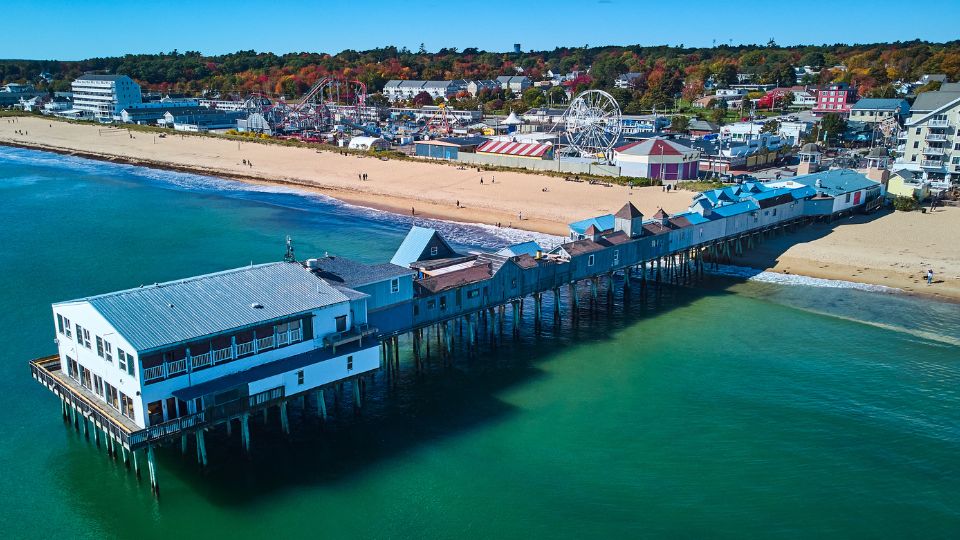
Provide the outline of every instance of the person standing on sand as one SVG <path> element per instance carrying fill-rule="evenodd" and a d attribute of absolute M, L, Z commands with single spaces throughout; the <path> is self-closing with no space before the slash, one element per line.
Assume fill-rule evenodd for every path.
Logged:
<path fill-rule="evenodd" d="M 932 269 L 928 269 L 927 274 L 927 282 L 928 286 L 932 284 L 933 276 L 934 276 L 934 272 Z"/>
<path fill-rule="evenodd" d="M 480 180 L 480 184 L 483 185 L 484 181 L 483 183 L 483 179 L 481 176 Z"/>
<path fill-rule="evenodd" d="M 415 208 L 413 207 L 411 207 L 411 215 L 414 216 L 416 215 L 415 210 Z"/>
<path fill-rule="evenodd" d="M 456 202 L 456 207 L 459 208 L 460 208 L 460 203 L 458 199 Z"/>

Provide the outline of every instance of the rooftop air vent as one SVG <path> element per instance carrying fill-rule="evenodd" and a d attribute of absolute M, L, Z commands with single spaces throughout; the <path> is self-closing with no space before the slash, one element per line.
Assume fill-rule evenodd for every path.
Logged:
<path fill-rule="evenodd" d="M 258 302 L 255 302 L 250 304 L 250 307 L 254 309 L 263 309 L 264 307 L 262 304 Z"/>

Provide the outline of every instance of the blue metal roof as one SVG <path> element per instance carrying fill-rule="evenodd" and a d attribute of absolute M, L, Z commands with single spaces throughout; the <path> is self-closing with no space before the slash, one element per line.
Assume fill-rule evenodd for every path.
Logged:
<path fill-rule="evenodd" d="M 503 248 L 496 253 L 510 257 L 525 254 L 533 256 L 538 251 L 542 251 L 541 246 L 534 241 L 529 241 Z"/>
<path fill-rule="evenodd" d="M 261 323 L 347 301 L 345 295 L 298 264 L 282 262 L 252 266 L 96 296 L 63 303 L 87 302 L 99 312 L 137 351 L 141 352 Z M 252 307 L 255 303 L 263 307 Z"/>
<path fill-rule="evenodd" d="M 590 218 L 575 222 L 569 224 L 569 228 L 573 231 L 579 234 L 584 234 L 587 229 L 592 225 L 601 231 L 613 229 L 614 225 L 614 216 L 611 214 L 607 214 Z"/>
<path fill-rule="evenodd" d="M 678 214 L 674 215 L 673 218 L 684 218 L 688 220 L 692 225 L 696 225 L 704 223 L 711 221 L 697 212 L 684 212 L 686 213 Z"/>
<path fill-rule="evenodd" d="M 737 203 L 724 205 L 716 207 L 712 211 L 711 216 L 726 217 L 751 212 L 759 209 L 759 205 L 754 200 L 748 200 Z"/>
<path fill-rule="evenodd" d="M 413 226 L 403 241 L 391 260 L 392 264 L 404 267 L 408 267 L 412 263 L 420 260 L 429 243 L 437 233 L 436 229 Z"/>
<path fill-rule="evenodd" d="M 848 169 L 834 169 L 800 176 L 791 179 L 796 182 L 813 188 L 814 192 L 819 191 L 834 197 L 872 187 L 879 186 L 878 182 L 868 179 L 864 174 Z M 816 186 L 818 180 L 821 187 Z"/>
<path fill-rule="evenodd" d="M 904 99 L 890 98 L 862 98 L 851 108 L 854 110 L 895 110 L 902 107 L 909 108 L 908 104 Z"/>

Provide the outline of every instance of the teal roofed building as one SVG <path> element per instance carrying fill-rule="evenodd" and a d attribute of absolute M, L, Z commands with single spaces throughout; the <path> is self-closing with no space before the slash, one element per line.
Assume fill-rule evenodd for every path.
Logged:
<path fill-rule="evenodd" d="M 851 108 L 849 119 L 853 121 L 872 123 L 879 123 L 891 117 L 901 123 L 910 114 L 910 105 L 906 100 L 895 98 L 862 98 Z"/>
<path fill-rule="evenodd" d="M 392 264 L 408 268 L 413 262 L 449 258 L 459 256 L 455 251 L 435 229 L 415 226 L 410 230 L 391 260 Z"/>
<path fill-rule="evenodd" d="M 613 214 L 607 214 L 590 218 L 574 222 L 569 224 L 570 238 L 573 240 L 585 239 L 587 230 L 592 226 L 596 228 L 598 232 L 602 233 L 606 231 L 612 231 L 615 225 L 615 219 Z"/>

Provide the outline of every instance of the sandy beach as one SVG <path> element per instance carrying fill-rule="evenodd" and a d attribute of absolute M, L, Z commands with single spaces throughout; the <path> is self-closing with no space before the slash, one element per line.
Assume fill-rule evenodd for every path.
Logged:
<path fill-rule="evenodd" d="M 629 199 L 648 216 L 662 208 L 671 213 L 684 210 L 690 203 L 690 193 L 663 193 L 659 187 L 637 188 L 618 186 L 607 187 L 566 181 L 562 178 L 522 173 L 461 170 L 448 162 L 385 161 L 365 156 L 341 155 L 336 152 L 177 134 L 159 138 L 152 134 L 95 125 L 74 124 L 42 118 L 20 117 L 15 124 L 0 118 L 0 141 L 40 148 L 73 152 L 91 157 L 112 158 L 145 165 L 182 169 L 245 180 L 287 184 L 309 189 L 352 203 L 408 214 L 415 209 L 418 215 L 472 223 L 496 224 L 566 236 L 568 223 L 591 216 L 616 211 Z M 357 175 L 367 173 L 368 180 L 360 181 Z"/>
<path fill-rule="evenodd" d="M 0 118 L 0 143 L 4 143 L 157 167 L 178 169 L 254 182 L 278 183 L 319 192 L 351 203 L 407 214 L 414 210 L 419 215 L 470 223 L 497 224 L 559 235 L 567 234 L 567 223 L 591 216 L 615 211 L 629 199 L 648 216 L 661 207 L 671 214 L 687 208 L 692 192 L 662 192 L 660 187 L 636 188 L 569 182 L 560 178 L 521 173 L 460 170 L 453 164 L 379 159 L 304 148 L 298 148 L 177 134 L 159 138 L 152 134 L 95 125 L 74 124 L 36 117 L 21 117 L 15 122 Z M 948 207 L 933 213 L 886 213 L 848 218 L 831 225 L 814 225 L 794 234 L 773 239 L 741 259 L 741 264 L 782 272 L 888 286 L 916 293 L 960 300 L 960 208 Z M 926 286 L 923 276 L 929 267 L 935 271 L 935 285 Z M 358 175 L 367 173 L 368 181 L 360 181 Z"/>

